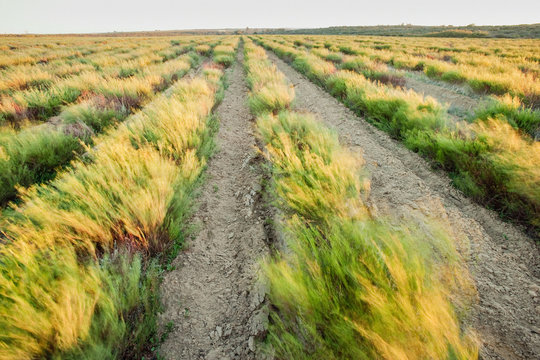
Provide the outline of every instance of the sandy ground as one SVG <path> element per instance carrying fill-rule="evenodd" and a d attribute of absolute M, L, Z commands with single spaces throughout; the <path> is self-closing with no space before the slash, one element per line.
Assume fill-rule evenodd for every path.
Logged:
<path fill-rule="evenodd" d="M 265 215 L 261 199 L 261 187 L 262 171 L 255 147 L 254 127 L 247 103 L 247 89 L 241 62 L 236 62 L 227 72 L 229 86 L 226 90 L 224 99 L 216 111 L 219 118 L 220 128 L 216 136 L 218 150 L 209 162 L 196 213 L 191 221 L 199 227 L 196 237 L 187 243 L 187 249 L 173 262 L 177 269 L 166 274 L 161 290 L 165 310 L 160 319 L 162 326 L 172 321 L 173 329 L 161 347 L 160 353 L 167 359 L 251 359 L 257 356 L 256 341 L 264 335 L 267 317 L 264 307 L 265 289 L 258 280 L 258 266 L 260 259 L 268 253 L 265 230 L 263 224 Z M 242 61 L 242 48 L 239 56 Z"/>
<path fill-rule="evenodd" d="M 366 166 L 371 178 L 371 188 L 370 202 L 376 213 L 415 223 L 422 228 L 431 218 L 446 225 L 457 239 L 458 247 L 466 259 L 478 292 L 478 300 L 466 321 L 472 324 L 482 340 L 481 359 L 540 359 L 540 264 L 539 250 L 536 244 L 517 228 L 500 220 L 496 214 L 472 202 L 451 186 L 449 178 L 445 174 L 434 172 L 422 158 L 357 116 L 328 94 L 268 51 L 270 58 L 295 86 L 297 109 L 315 113 L 318 118 L 338 134 L 341 142 L 353 151 L 361 152 L 367 162 Z"/>

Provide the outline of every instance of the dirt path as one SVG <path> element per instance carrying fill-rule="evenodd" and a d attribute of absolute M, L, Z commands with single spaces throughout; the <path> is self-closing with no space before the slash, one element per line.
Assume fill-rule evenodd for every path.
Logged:
<path fill-rule="evenodd" d="M 413 90 L 418 93 L 435 98 L 440 103 L 448 106 L 448 112 L 451 117 L 456 120 L 461 120 L 465 117 L 474 113 L 474 110 L 488 103 L 489 97 L 475 94 L 469 88 L 430 79 L 424 72 L 399 70 L 389 66 L 390 69 L 400 75 L 404 75 L 405 81 L 404 88 Z"/>
<path fill-rule="evenodd" d="M 340 141 L 355 151 L 362 151 L 371 177 L 372 187 L 370 201 L 376 212 L 415 222 L 421 227 L 429 217 L 444 222 L 454 233 L 456 239 L 468 239 L 471 248 L 460 246 L 460 250 L 465 253 L 469 261 L 469 266 L 479 294 L 479 301 L 472 311 L 470 320 L 482 339 L 484 345 L 481 354 L 483 359 L 527 359 L 540 358 L 540 253 L 534 242 L 513 226 L 499 220 L 496 214 L 472 202 L 451 186 L 449 178 L 444 174 L 435 173 L 423 159 L 358 117 L 331 96 L 308 80 L 272 53 L 268 52 L 270 58 L 295 86 L 297 107 L 314 113 L 339 135 Z"/>
<path fill-rule="evenodd" d="M 207 176 L 193 221 L 200 228 L 197 237 L 187 243 L 187 249 L 173 262 L 177 269 L 166 274 L 161 289 L 165 310 L 160 319 L 162 325 L 172 322 L 173 329 L 161 347 L 160 353 L 168 359 L 251 359 L 256 357 L 255 339 L 263 334 L 267 316 L 263 309 L 265 290 L 257 281 L 258 260 L 267 253 L 260 195 L 262 171 L 254 148 L 256 144 L 253 132 L 252 118 L 246 104 L 247 89 L 241 64 L 237 61 L 228 72 L 228 87 L 223 101 L 217 110 L 220 126 L 217 136 L 218 151 L 210 161 L 206 172 Z"/>
<path fill-rule="evenodd" d="M 454 113 L 466 115 L 473 112 L 477 107 L 485 101 L 479 98 L 474 98 L 460 93 L 447 87 L 438 85 L 435 83 L 426 82 L 416 78 L 412 76 L 405 78 L 405 87 L 413 90 L 418 93 L 431 96 L 437 100 L 442 104 L 447 104 L 449 107 L 449 111 L 452 115 Z"/>

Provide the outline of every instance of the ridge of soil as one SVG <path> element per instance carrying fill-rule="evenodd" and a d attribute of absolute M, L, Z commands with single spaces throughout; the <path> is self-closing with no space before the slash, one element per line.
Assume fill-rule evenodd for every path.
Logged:
<path fill-rule="evenodd" d="M 174 260 L 175 270 L 167 273 L 161 286 L 164 311 L 159 317 L 162 328 L 172 323 L 172 329 L 161 346 L 160 353 L 167 359 L 251 359 L 259 357 L 256 340 L 264 336 L 268 315 L 265 306 L 265 286 L 258 279 L 260 258 L 268 254 L 264 224 L 265 215 L 261 199 L 261 181 L 263 173 L 257 151 L 251 114 L 247 106 L 247 88 L 242 67 L 243 53 L 240 45 L 238 60 L 227 71 L 228 84 L 223 101 L 216 110 L 220 124 L 216 139 L 218 149 L 207 165 L 206 178 L 197 201 L 197 209 L 191 221 L 200 229 L 193 239 L 187 241 L 187 248 Z"/>
<path fill-rule="evenodd" d="M 295 105 L 297 109 L 311 112 L 338 134 L 341 143 L 353 151 L 362 153 L 371 179 L 372 188 L 369 200 L 371 208 L 378 214 L 414 224 L 427 230 L 427 223 L 434 221 L 441 223 L 448 229 L 456 240 L 458 249 L 466 260 L 478 293 L 478 300 L 473 306 L 466 322 L 471 324 L 479 336 L 482 344 L 480 358 L 485 359 L 525 359 L 540 358 L 540 259 L 538 245 L 518 228 L 499 219 L 497 214 L 473 202 L 452 186 L 446 174 L 433 171 L 425 160 L 359 117 L 322 89 L 310 81 L 272 53 L 268 52 L 269 57 L 294 85 L 296 94 Z"/>

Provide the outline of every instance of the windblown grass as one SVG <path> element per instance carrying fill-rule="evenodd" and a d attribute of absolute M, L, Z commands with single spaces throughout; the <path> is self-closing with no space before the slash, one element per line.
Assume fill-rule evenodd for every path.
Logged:
<path fill-rule="evenodd" d="M 450 299 L 457 289 L 471 288 L 467 273 L 448 235 L 436 227 L 428 233 L 403 226 L 391 226 L 383 220 L 374 218 L 364 203 L 370 186 L 363 174 L 363 160 L 340 146 L 336 136 L 309 115 L 273 109 L 257 116 L 257 127 L 266 146 L 266 156 L 272 166 L 273 181 L 277 204 L 285 214 L 284 226 L 288 248 L 280 255 L 266 262 L 264 267 L 270 285 L 271 317 L 268 339 L 277 358 L 290 359 L 374 359 L 411 359 L 426 358 L 475 359 L 479 354 L 474 334 L 462 331 Z M 249 55 L 246 64 L 249 72 L 259 73 L 261 67 L 273 68 L 258 49 L 247 43 L 246 53 L 259 53 L 258 59 Z M 275 80 L 266 75 L 266 84 L 284 80 L 280 73 Z M 251 91 L 262 91 L 264 81 L 257 90 L 253 87 Z M 250 87 L 258 83 L 250 80 Z"/>
<path fill-rule="evenodd" d="M 511 40 L 491 39 L 478 40 L 474 39 L 445 40 L 424 38 L 362 37 L 340 36 L 313 36 L 308 43 L 306 36 L 276 36 L 270 38 L 284 44 L 297 47 L 312 48 L 311 52 L 333 62 L 339 62 L 339 56 L 315 49 L 324 47 L 348 55 L 359 56 L 381 63 L 385 63 L 398 68 L 425 72 L 429 77 L 455 84 L 467 85 L 473 90 L 482 94 L 503 95 L 507 94 L 519 98 L 527 107 L 538 108 L 540 101 L 540 89 L 538 79 L 539 72 L 537 59 L 538 39 Z"/>
<path fill-rule="evenodd" d="M 1 148 L 4 156 L 0 160 L 0 203 L 4 204 L 8 201 L 14 199 L 17 192 L 16 187 L 28 185 L 38 182 L 44 182 L 50 180 L 54 175 L 56 167 L 60 164 L 69 162 L 72 158 L 74 152 L 80 152 L 84 149 L 76 137 L 66 135 L 62 132 L 49 129 L 33 129 L 16 135 L 12 133 L 4 134 Z"/>
<path fill-rule="evenodd" d="M 235 49 L 236 48 L 231 45 L 219 45 L 214 48 L 213 53 L 213 58 L 214 62 L 222 65 L 226 67 L 229 67 L 234 61 Z"/>
<path fill-rule="evenodd" d="M 148 346 L 156 331 L 156 314 L 159 309 L 158 285 L 160 268 L 157 264 L 171 246 L 182 241 L 182 222 L 189 208 L 191 194 L 211 148 L 209 118 L 220 88 L 221 71 L 207 68 L 202 76 L 190 81 L 180 81 L 169 96 L 158 98 L 142 111 L 99 142 L 97 148 L 88 150 L 88 160 L 74 163 L 73 168 L 47 185 L 36 186 L 24 191 L 21 205 L 4 214 L 2 228 L 5 236 L 0 253 L 0 323 L 4 329 L 0 339 L 0 357 L 4 359 L 37 358 L 139 358 L 149 351 Z"/>
<path fill-rule="evenodd" d="M 285 58 L 292 57 L 294 67 L 323 86 L 333 95 L 344 102 L 347 106 L 396 138 L 403 140 L 408 147 L 427 156 L 449 172 L 455 185 L 476 200 L 491 208 L 496 209 L 502 216 L 527 226 L 537 237 L 540 220 L 540 195 L 534 189 L 540 187 L 540 179 L 536 171 L 540 164 L 534 155 L 517 160 L 514 151 L 520 154 L 537 152 L 536 145 L 528 134 L 519 139 L 520 133 L 508 126 L 502 125 L 500 121 L 520 128 L 530 134 L 537 131 L 537 111 L 524 109 L 519 101 L 508 96 L 498 100 L 484 110 L 480 110 L 470 123 L 455 124 L 448 121 L 445 110 L 433 99 L 423 97 L 411 91 L 404 91 L 368 81 L 361 75 L 349 71 L 325 72 L 311 70 L 311 60 L 315 69 L 320 69 L 322 60 L 288 48 L 281 43 L 264 40 L 266 46 L 276 50 L 276 54 Z M 334 65 L 328 61 L 329 68 Z M 492 127 L 488 132 L 487 125 Z"/>
<path fill-rule="evenodd" d="M 288 108 L 294 97 L 294 92 L 292 86 L 288 84 L 284 76 L 277 69 L 274 65 L 270 65 L 263 50 L 255 46 L 251 43 L 246 43 L 244 48 L 245 56 L 245 65 L 247 72 L 247 81 L 253 91 L 249 94 L 249 105 L 252 112 L 256 115 L 271 111 L 279 111 Z"/>
<path fill-rule="evenodd" d="M 142 98 L 140 103 L 144 102 L 144 97 L 147 92 L 142 87 L 152 88 L 160 85 L 159 67 L 163 67 L 166 74 L 176 62 L 175 58 L 189 50 L 192 46 L 176 47 L 166 43 L 163 45 L 143 42 L 133 51 L 129 47 L 108 49 L 96 53 L 90 52 L 88 56 L 76 53 L 49 63 L 49 60 L 33 64 L 13 65 L 0 75 L 0 94 L 1 98 L 0 115 L 0 122 L 4 123 L 8 122 L 17 125 L 25 119 L 45 121 L 60 112 L 64 106 L 84 98 L 87 94 L 101 91 L 104 93 L 111 92 L 111 88 L 117 88 L 122 83 L 117 80 L 125 80 L 123 87 L 128 87 L 138 93 Z M 168 50 L 165 54 L 160 54 L 164 47 Z M 139 96 L 131 96 L 133 100 Z M 149 73 L 149 68 L 154 71 Z M 147 85 L 141 86 L 142 82 Z"/>
<path fill-rule="evenodd" d="M 506 94 L 505 96 L 493 98 L 490 104 L 484 108 L 478 109 L 475 113 L 474 118 L 482 120 L 486 120 L 490 118 L 498 118 L 509 123 L 512 126 L 521 130 L 532 137 L 533 139 L 540 140 L 540 110 L 534 110 L 527 108 L 525 108 L 519 99 Z"/>
<path fill-rule="evenodd" d="M 0 204 L 4 204 L 8 201 L 16 199 L 17 187 L 26 187 L 36 183 L 41 183 L 51 180 L 59 168 L 66 165 L 76 156 L 86 151 L 82 142 L 92 145 L 94 135 L 99 134 L 123 120 L 134 110 L 156 95 L 151 83 L 142 82 L 138 79 L 131 79 L 127 81 L 117 81 L 99 85 L 101 94 L 93 95 L 86 101 L 66 107 L 53 124 L 34 128 L 24 129 L 17 133 L 11 133 L 0 146 L 4 151 L 6 157 L 0 160 L 1 179 L 0 186 Z M 198 59 L 191 54 L 147 69 L 150 73 L 153 83 L 161 82 L 166 87 L 175 79 L 184 75 L 193 66 L 198 65 Z"/>

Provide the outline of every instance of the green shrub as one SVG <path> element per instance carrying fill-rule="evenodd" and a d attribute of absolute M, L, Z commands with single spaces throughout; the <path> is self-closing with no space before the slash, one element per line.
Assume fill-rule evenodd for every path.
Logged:
<path fill-rule="evenodd" d="M 329 53 L 325 58 L 326 60 L 331 61 L 335 63 L 341 63 L 343 59 L 342 55 L 338 53 Z"/>
<path fill-rule="evenodd" d="M 346 72 L 339 72 L 327 78 L 325 86 L 332 95 L 340 97 L 347 106 L 356 112 L 366 117 L 376 125 L 390 133 L 395 137 L 403 139 L 409 130 L 436 129 L 444 126 L 444 122 L 442 109 L 435 104 L 413 96 L 403 95 L 399 90 L 385 89 L 376 84 L 370 83 L 363 78 Z"/>
<path fill-rule="evenodd" d="M 4 205 L 9 201 L 15 199 L 17 193 L 16 186 L 26 187 L 32 184 L 45 182 L 51 180 L 55 175 L 58 166 L 68 163 L 73 157 L 74 152 L 81 153 L 84 148 L 77 138 L 52 129 L 43 128 L 34 130 L 24 131 L 16 135 L 4 139 L 1 148 L 4 156 L 0 160 L 0 204 Z"/>
<path fill-rule="evenodd" d="M 134 68 L 121 68 L 118 74 L 118 77 L 121 78 L 126 78 L 134 76 L 138 73 L 138 70 Z"/>
<path fill-rule="evenodd" d="M 359 54 L 355 50 L 348 46 L 339 46 L 339 51 L 347 55 L 355 55 Z"/>
<path fill-rule="evenodd" d="M 78 89 L 68 87 L 62 88 L 55 87 L 47 90 L 31 90 L 24 94 L 24 98 L 27 106 L 27 116 L 31 119 L 36 119 L 44 121 L 48 120 L 51 117 L 57 115 L 60 111 L 62 106 L 73 102 L 78 98 L 81 93 Z"/>
<path fill-rule="evenodd" d="M 508 96 L 501 98 L 492 98 L 490 102 L 485 106 L 476 110 L 473 119 L 486 120 L 490 118 L 499 118 L 506 121 L 514 127 L 522 130 L 533 138 L 535 138 L 540 128 L 540 110 L 535 110 L 523 107 L 519 100 Z"/>
<path fill-rule="evenodd" d="M 498 210 L 502 216 L 513 219 L 532 228 L 538 234 L 540 227 L 540 191 L 538 187 L 540 156 L 540 143 L 532 143 L 526 140 L 505 121 L 490 119 L 474 123 L 469 130 L 447 130 L 436 133 L 421 131 L 408 133 L 405 142 L 408 147 L 429 157 L 450 173 L 455 186 L 474 199 L 485 204 L 489 207 Z"/>
<path fill-rule="evenodd" d="M 499 95 L 503 95 L 507 93 L 511 90 L 508 84 L 503 82 L 499 82 L 495 80 L 488 80 L 476 78 L 472 78 L 467 80 L 468 85 L 474 90 L 480 93 L 485 93 Z"/>
<path fill-rule="evenodd" d="M 186 219 L 194 188 L 205 163 L 205 157 L 211 142 L 207 137 L 212 133 L 207 127 L 208 117 L 215 103 L 215 96 L 221 87 L 222 71 L 215 69 L 206 69 L 198 78 L 179 83 L 168 96 L 161 97 L 101 141 L 99 148 L 89 150 L 88 161 L 76 161 L 69 172 L 64 173 L 50 184 L 37 186 L 25 191 L 21 205 L 2 218 L 3 245 L 0 249 L 0 324 L 0 359 L 40 358 L 104 359 L 117 358 L 141 358 L 154 351 L 149 346 L 152 340 L 156 341 L 156 318 L 159 307 L 159 274 L 171 248 L 177 249 L 182 238 L 183 225 L 177 222 Z"/>
<path fill-rule="evenodd" d="M 103 98 L 101 104 L 85 103 L 78 104 L 67 108 L 62 112 L 61 117 L 65 124 L 74 124 L 81 122 L 88 126 L 96 133 L 102 133 L 109 127 L 123 120 L 129 115 L 129 111 L 114 101 L 109 103 Z"/>
<path fill-rule="evenodd" d="M 363 70 L 367 69 L 367 66 L 364 61 L 361 60 L 357 58 L 355 59 L 354 59 L 343 62 L 340 68 L 344 70 L 349 70 L 359 72 L 361 73 Z"/>
<path fill-rule="evenodd" d="M 234 57 L 231 55 L 216 55 L 218 56 L 214 56 L 213 60 L 217 63 L 222 65 L 226 67 L 229 67 L 234 61 Z"/>
<path fill-rule="evenodd" d="M 465 81 L 466 81 L 466 77 L 459 72 L 460 71 L 454 70 L 456 71 L 448 71 L 442 74 L 441 77 L 442 80 L 447 82 L 454 83 L 461 83 Z"/>
<path fill-rule="evenodd" d="M 477 346 L 473 336 L 462 331 L 448 297 L 449 292 L 470 288 L 466 272 L 460 265 L 458 256 L 449 237 L 442 231 L 433 230 L 433 235 L 401 227 L 392 226 L 371 217 L 362 200 L 369 185 L 361 176 L 362 160 L 341 148 L 336 137 L 307 114 L 282 112 L 277 116 L 260 116 L 257 121 L 273 171 L 274 189 L 282 210 L 286 215 L 285 227 L 288 250 L 281 256 L 271 260 L 264 266 L 270 283 L 271 318 L 268 339 L 278 358 L 309 359 L 394 358 L 403 354 L 417 358 L 444 358 L 473 359 L 477 357 Z M 448 277 L 439 277 L 439 273 L 452 274 Z"/>
<path fill-rule="evenodd" d="M 424 71 L 427 76 L 430 77 L 435 78 L 439 78 L 442 76 L 443 72 L 443 71 L 438 68 L 434 65 L 429 65 L 425 67 L 424 66 Z"/>

